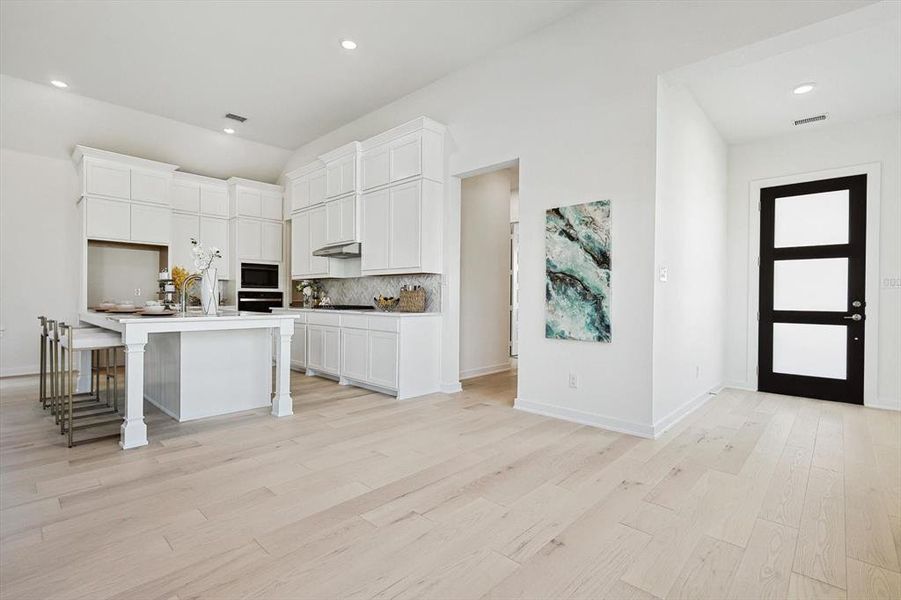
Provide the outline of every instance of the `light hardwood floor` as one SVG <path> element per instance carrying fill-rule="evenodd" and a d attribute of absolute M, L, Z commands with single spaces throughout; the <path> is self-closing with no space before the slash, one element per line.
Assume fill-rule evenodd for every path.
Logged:
<path fill-rule="evenodd" d="M 35 401 L 36 379 L 22 378 L 0 382 L 0 595 L 3 599 L 370 598 L 751 598 L 901 598 L 901 414 L 845 405 L 731 390 L 724 391 L 658 440 L 644 440 L 511 410 L 516 381 L 509 373 L 470 381 L 462 393 L 402 401 L 294 373 L 295 416 L 276 420 L 263 411 L 179 425 L 154 411 L 149 415 L 150 447 L 120 453 L 114 440 L 66 449 Z"/>

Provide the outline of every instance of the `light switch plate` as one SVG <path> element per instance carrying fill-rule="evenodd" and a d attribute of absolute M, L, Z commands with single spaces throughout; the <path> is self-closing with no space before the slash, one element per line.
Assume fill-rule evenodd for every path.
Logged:
<path fill-rule="evenodd" d="M 658 278 L 660 282 L 667 282 L 668 280 L 668 268 L 665 266 L 660 266 L 659 269 L 658 274 Z"/>

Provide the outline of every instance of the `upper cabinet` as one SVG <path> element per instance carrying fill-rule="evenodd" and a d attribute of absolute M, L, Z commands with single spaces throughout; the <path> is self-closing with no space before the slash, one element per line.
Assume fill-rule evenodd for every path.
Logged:
<path fill-rule="evenodd" d="M 234 177 L 228 180 L 230 217 L 248 217 L 279 221 L 283 219 L 282 189 L 280 186 Z"/>
<path fill-rule="evenodd" d="M 326 198 L 326 167 L 320 160 L 316 162 L 286 174 L 286 191 L 288 198 L 288 210 L 292 213 L 310 207 L 316 206 L 324 202 Z"/>
<path fill-rule="evenodd" d="M 361 144 L 361 189 L 365 191 L 419 177 L 443 183 L 444 179 L 444 126 L 430 119 L 422 117 L 367 140 Z"/>
<path fill-rule="evenodd" d="M 171 188 L 171 206 L 174 211 L 199 214 L 207 216 L 228 218 L 228 185 L 226 181 L 182 172 L 174 172 Z"/>
<path fill-rule="evenodd" d="M 360 152 L 360 142 L 352 142 L 320 157 L 320 160 L 325 164 L 326 176 L 326 198 L 331 199 L 357 192 L 357 174 Z"/>

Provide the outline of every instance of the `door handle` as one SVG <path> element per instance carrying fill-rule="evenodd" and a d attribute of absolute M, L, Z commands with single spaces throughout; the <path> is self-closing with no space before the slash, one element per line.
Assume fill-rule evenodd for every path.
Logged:
<path fill-rule="evenodd" d="M 846 320 L 861 321 L 863 317 L 859 314 L 855 313 L 855 314 L 845 316 L 842 318 Z"/>

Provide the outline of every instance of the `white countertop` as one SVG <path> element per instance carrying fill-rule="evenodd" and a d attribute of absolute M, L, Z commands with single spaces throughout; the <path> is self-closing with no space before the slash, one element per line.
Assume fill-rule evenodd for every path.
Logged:
<path fill-rule="evenodd" d="M 441 316 L 440 312 L 424 312 L 420 313 L 406 312 L 393 312 L 374 310 L 340 310 L 321 308 L 312 308 L 290 307 L 288 308 L 275 308 L 271 309 L 273 314 L 319 313 L 336 314 L 363 315 L 402 317 L 432 317 Z"/>
<path fill-rule="evenodd" d="M 116 323 L 143 322 L 184 321 L 201 321 L 246 320 L 264 320 L 274 318 L 287 318 L 283 315 L 265 313 L 239 312 L 235 310 L 229 311 L 222 311 L 216 316 L 204 315 L 198 312 L 179 313 L 174 315 L 156 316 L 147 316 L 125 313 L 113 313 L 88 310 L 82 315 L 97 318 L 105 318 Z"/>

